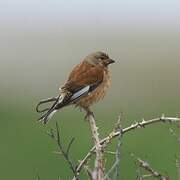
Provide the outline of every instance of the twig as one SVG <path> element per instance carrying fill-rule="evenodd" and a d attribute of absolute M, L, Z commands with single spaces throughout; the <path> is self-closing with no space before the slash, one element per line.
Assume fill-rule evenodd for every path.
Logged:
<path fill-rule="evenodd" d="M 180 157 L 177 157 L 175 161 L 177 170 L 177 174 L 178 180 L 180 180 Z"/>
<path fill-rule="evenodd" d="M 137 171 L 136 169 L 137 177 L 136 175 L 136 180 L 143 180 L 143 178 L 140 167 L 138 165 Z"/>
<path fill-rule="evenodd" d="M 118 141 L 115 154 L 115 161 L 111 168 L 110 169 L 107 173 L 104 179 L 106 180 L 110 179 L 109 177 L 113 171 L 114 173 L 115 171 L 114 178 L 115 180 L 119 180 L 120 178 L 120 172 L 119 174 L 120 168 L 120 148 L 121 144 L 122 132 L 121 134 L 122 128 L 121 122 L 122 120 L 122 113 L 121 113 L 118 118 L 118 121 L 115 128 L 115 131 L 119 131 L 120 132 L 118 137 Z"/>
<path fill-rule="evenodd" d="M 36 180 L 41 180 L 40 175 L 39 177 L 39 173 L 37 173 L 36 178 Z"/>
<path fill-rule="evenodd" d="M 118 153 L 111 151 L 104 151 L 104 153 L 111 154 L 112 155 L 116 155 Z"/>
<path fill-rule="evenodd" d="M 84 166 L 85 171 L 87 174 L 90 180 L 93 180 L 93 176 L 91 175 L 93 175 L 92 170 L 89 169 L 88 166 Z"/>
<path fill-rule="evenodd" d="M 152 119 L 150 120 L 146 120 L 146 122 L 143 118 L 142 122 L 137 122 L 133 124 L 128 127 L 122 129 L 121 134 L 122 132 L 122 135 L 128 132 L 136 129 L 143 128 L 151 124 L 162 122 L 164 123 L 168 122 L 173 123 L 180 123 L 180 118 L 172 117 L 165 117 L 163 114 L 161 117 Z M 80 172 L 81 171 L 83 166 L 87 163 L 88 159 L 95 153 L 96 148 L 95 146 L 90 149 L 90 150 L 86 155 L 80 162 L 76 169 L 76 175 L 78 176 Z M 100 141 L 100 143 L 103 147 L 104 149 L 112 140 L 113 139 L 119 136 L 120 132 L 118 130 L 117 132 L 113 132 L 109 134 L 110 135 Z"/>
<path fill-rule="evenodd" d="M 102 146 L 101 146 L 99 137 L 98 128 L 96 125 L 96 123 L 93 115 L 89 113 L 88 118 L 91 129 L 92 136 L 94 141 L 95 147 L 96 156 L 95 163 L 95 168 L 92 173 L 92 176 L 93 180 L 102 180 L 104 177 L 104 172 L 103 161 L 103 157 Z"/>
<path fill-rule="evenodd" d="M 180 142 L 180 136 L 177 135 L 175 131 L 171 128 L 169 128 L 170 133 L 176 138 L 177 142 Z"/>
<path fill-rule="evenodd" d="M 137 158 L 137 162 L 139 167 L 143 168 L 145 170 L 149 173 L 151 174 L 149 175 L 145 175 L 141 177 L 147 177 L 151 176 L 156 178 L 160 180 L 169 180 L 169 177 L 163 176 L 163 175 L 152 168 L 150 166 L 147 162 L 144 161 L 139 158 Z"/>
<path fill-rule="evenodd" d="M 65 150 L 61 142 L 60 136 L 58 123 L 56 121 L 56 135 L 52 129 L 51 129 L 49 133 L 48 131 L 48 135 L 57 142 L 60 152 L 59 154 L 63 155 L 65 159 L 69 165 L 70 168 L 74 175 L 75 179 L 76 180 L 78 179 L 78 176 L 77 175 L 75 166 L 74 166 L 72 161 L 69 156 L 69 154 L 71 146 L 75 139 L 73 137 L 71 140 L 69 144 L 68 145 L 67 149 Z M 56 153 L 57 155 L 57 152 Z"/>
<path fill-rule="evenodd" d="M 115 168 L 115 175 L 114 179 L 116 180 L 120 180 L 120 148 L 121 144 L 122 132 L 121 133 L 122 129 L 122 123 L 121 125 L 122 117 L 122 112 L 119 116 L 116 130 L 119 131 L 118 142 L 116 149 L 116 160 L 114 164 Z"/>

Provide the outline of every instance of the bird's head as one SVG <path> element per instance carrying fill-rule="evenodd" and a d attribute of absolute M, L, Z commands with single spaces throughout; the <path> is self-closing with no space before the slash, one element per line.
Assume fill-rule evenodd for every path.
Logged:
<path fill-rule="evenodd" d="M 85 61 L 86 61 L 91 64 L 96 66 L 97 65 L 104 66 L 106 67 L 111 64 L 115 62 L 114 60 L 110 59 L 108 55 L 106 53 L 102 52 L 98 51 L 100 52 L 95 52 L 88 55 L 85 59 Z"/>

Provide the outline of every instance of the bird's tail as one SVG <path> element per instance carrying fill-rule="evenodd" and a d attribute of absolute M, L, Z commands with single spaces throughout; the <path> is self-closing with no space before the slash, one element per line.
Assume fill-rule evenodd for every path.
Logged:
<path fill-rule="evenodd" d="M 45 112 L 38 120 L 39 121 L 43 122 L 45 125 L 51 117 L 60 109 L 66 106 L 74 103 L 80 99 L 82 97 L 88 94 L 90 89 L 90 86 L 86 86 L 75 93 L 73 94 L 65 88 L 61 88 L 61 91 L 59 96 L 40 101 L 36 107 L 36 111 L 40 113 Z M 41 110 L 39 110 L 39 107 L 43 104 L 47 103 L 50 102 L 54 102 L 50 108 L 46 108 Z"/>
<path fill-rule="evenodd" d="M 45 124 L 48 122 L 57 111 L 58 110 L 49 109 L 51 110 L 47 110 L 49 111 L 47 112 L 38 119 L 38 121 L 43 122 Z"/>
<path fill-rule="evenodd" d="M 60 96 L 57 96 L 59 97 L 50 98 L 46 100 L 40 101 L 40 104 L 39 102 L 36 108 L 37 112 L 42 112 L 47 111 L 37 120 L 44 123 L 45 124 L 47 123 L 58 110 L 65 106 L 64 102 L 63 101 L 64 97 Z M 38 107 L 42 104 L 49 102 L 52 102 L 50 101 L 55 101 L 50 108 L 47 108 L 43 110 L 39 110 Z"/>

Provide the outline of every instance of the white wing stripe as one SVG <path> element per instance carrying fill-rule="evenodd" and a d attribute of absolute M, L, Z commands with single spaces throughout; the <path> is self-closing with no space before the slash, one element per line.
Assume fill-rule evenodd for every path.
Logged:
<path fill-rule="evenodd" d="M 88 86 L 85 87 L 80 90 L 74 94 L 71 98 L 72 101 L 78 98 L 86 93 L 88 93 L 88 92 L 90 88 L 89 84 Z"/>

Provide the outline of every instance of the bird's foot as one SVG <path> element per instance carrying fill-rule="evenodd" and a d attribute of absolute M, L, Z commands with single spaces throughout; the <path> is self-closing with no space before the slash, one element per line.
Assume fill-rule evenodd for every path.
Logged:
<path fill-rule="evenodd" d="M 94 116 L 94 113 L 90 110 L 89 109 L 85 109 L 86 113 L 85 118 L 84 116 L 84 120 L 86 120 L 91 116 L 95 117 Z"/>

